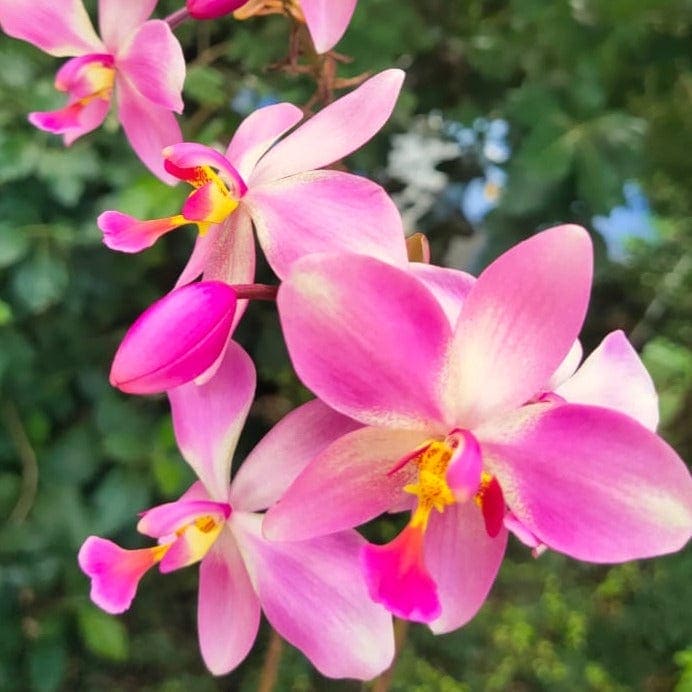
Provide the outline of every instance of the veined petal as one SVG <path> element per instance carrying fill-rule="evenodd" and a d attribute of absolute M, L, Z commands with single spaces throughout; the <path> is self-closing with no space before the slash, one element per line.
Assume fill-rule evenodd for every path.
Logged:
<path fill-rule="evenodd" d="M 456 324 L 462 305 L 476 280 L 472 275 L 455 269 L 417 262 L 410 262 L 407 269 L 431 291 L 446 314 L 453 329 Z"/>
<path fill-rule="evenodd" d="M 258 109 L 245 118 L 241 123 L 232 138 L 226 151 L 226 157 L 245 180 L 249 180 L 254 167 L 258 161 L 278 139 L 282 135 L 298 123 L 304 117 L 301 109 L 291 103 L 277 103 Z"/>
<path fill-rule="evenodd" d="M 404 78 L 404 73 L 396 68 L 382 72 L 369 79 L 353 91 L 327 106 L 274 146 L 257 165 L 249 181 L 250 187 L 328 165 L 346 156 L 367 142 L 386 122 L 393 109 Z"/>
<path fill-rule="evenodd" d="M 135 2 L 123 2 L 123 0 L 99 0 L 98 9 L 99 30 L 102 37 L 109 50 L 115 55 L 121 46 L 125 44 L 138 27 L 144 23 L 152 13 L 158 0 L 139 0 Z"/>
<path fill-rule="evenodd" d="M 449 632 L 461 627 L 474 617 L 487 597 L 499 569 L 506 548 L 507 532 L 503 528 L 495 538 L 488 537 L 481 512 L 473 501 L 457 503 L 446 508 L 442 514 L 435 512 L 431 514 L 425 536 L 425 563 L 436 584 L 442 609 L 439 617 L 430 624 L 431 630 L 437 634 Z"/>
<path fill-rule="evenodd" d="M 259 242 L 272 268 L 280 278 L 284 277 L 295 260 L 307 254 L 322 252 L 352 252 L 367 255 L 402 266 L 407 263 L 406 247 L 400 215 L 393 202 L 380 186 L 362 177 L 336 171 L 312 171 L 253 188 L 246 196 L 243 201 L 254 222 Z"/>
<path fill-rule="evenodd" d="M 205 664 L 214 675 L 222 675 L 229 672 L 242 662 L 252 647 L 258 631 L 260 618 L 260 604 L 234 539 L 229 530 L 224 529 L 213 546 L 201 562 L 199 575 L 198 626 L 200 648 Z"/>
<path fill-rule="evenodd" d="M 176 440 L 183 456 L 205 485 L 211 498 L 222 501 L 227 500 L 232 457 L 254 396 L 256 381 L 255 369 L 251 359 L 239 345 L 232 341 L 228 345 L 220 366 L 214 376 L 204 385 L 197 385 L 192 382 L 168 391 Z"/>
<path fill-rule="evenodd" d="M 138 91 L 144 97 L 161 108 L 181 113 L 184 106 L 181 95 L 185 76 L 185 61 L 182 49 L 167 23 L 161 20 L 150 20 L 141 25 L 135 32 L 125 46 L 121 46 L 116 56 L 117 69 Z"/>
<path fill-rule="evenodd" d="M 441 612 L 441 607 L 435 582 L 431 577 L 425 565 L 423 554 L 424 533 L 422 527 L 409 525 L 392 541 L 385 545 L 366 544 L 359 555 L 371 598 L 376 602 L 383 605 L 396 616 L 414 621 L 428 623 L 438 618 Z"/>
<path fill-rule="evenodd" d="M 552 406 L 537 404 L 503 416 L 475 431 L 481 443 L 485 465 L 499 481 L 508 506 L 529 531 L 550 547 L 582 560 L 611 563 L 669 553 L 682 548 L 692 533 L 692 479 L 682 460 L 664 441 L 632 419 L 610 409 L 571 404 Z"/>
<path fill-rule="evenodd" d="M 91 598 L 93 602 L 108 613 L 117 614 L 128 610 L 135 595 L 141 577 L 160 559 L 156 549 L 127 550 L 108 540 L 90 535 L 79 550 L 78 560 L 80 567 L 85 574 L 91 578 Z"/>
<path fill-rule="evenodd" d="M 162 181 L 171 185 L 178 181 L 164 169 L 163 148 L 182 141 L 182 133 L 171 110 L 158 106 L 145 97 L 121 74 L 115 78 L 118 104 L 118 118 L 133 149 L 142 162 Z"/>
<path fill-rule="evenodd" d="M 342 37 L 350 21 L 356 6 L 357 0 L 301 0 L 300 4 L 313 42 L 318 53 L 324 53 L 331 49 Z"/>
<path fill-rule="evenodd" d="M 371 601 L 359 570 L 358 554 L 365 541 L 353 530 L 300 542 L 270 542 L 261 537 L 261 516 L 239 513 L 235 517 L 233 529 L 268 620 L 280 635 L 303 652 L 322 674 L 335 678 L 371 679 L 389 666 L 395 653 L 391 617 L 379 606 Z"/>
<path fill-rule="evenodd" d="M 59 3 L 54 0 L 1 0 L 0 5 L 0 24 L 4 32 L 10 36 L 29 42 L 50 55 L 61 57 L 106 52 L 106 48 L 95 32 L 81 0 L 63 0 Z"/>
<path fill-rule="evenodd" d="M 226 343 L 232 322 L 235 308 L 235 295 L 232 288 L 220 282 L 201 282 L 176 289 L 149 307 L 128 330 L 115 355 L 110 374 L 110 383 L 126 392 L 143 394 L 161 392 L 190 381 L 206 370 L 218 357 Z"/>
<path fill-rule="evenodd" d="M 566 225 L 544 231 L 519 244 L 494 261 L 479 277 L 463 304 L 450 350 L 446 397 L 450 419 L 459 427 L 470 428 L 492 415 L 511 410 L 527 401 L 544 387 L 575 341 L 585 315 L 589 297 L 592 271 L 592 246 L 587 232 L 580 227 Z"/>
<path fill-rule="evenodd" d="M 623 332 L 618 330 L 607 335 L 600 344 L 586 359 L 574 375 L 562 383 L 555 391 L 568 402 L 594 405 L 613 409 L 631 417 L 651 430 L 655 430 L 658 423 L 658 399 L 653 382 L 640 359 Z"/>
<path fill-rule="evenodd" d="M 308 255 L 293 264 L 292 270 L 279 289 L 278 306 L 287 346 L 298 375 L 315 394 L 333 408 L 365 424 L 396 428 L 425 428 L 439 426 L 442 416 L 439 400 L 439 385 L 451 330 L 446 317 L 432 294 L 406 271 L 362 255 Z M 334 360 L 334 353 L 339 353 L 338 364 Z"/>
<path fill-rule="evenodd" d="M 237 509 L 247 511 L 258 511 L 269 507 L 277 502 L 307 465 L 330 444 L 345 434 L 361 427 L 359 423 L 334 411 L 319 400 L 315 399 L 295 409 L 278 422 L 257 445 L 243 463 L 235 475 L 231 486 L 230 501 Z"/>
<path fill-rule="evenodd" d="M 189 142 L 182 142 L 166 148 L 163 152 L 166 162 L 166 169 L 180 180 L 185 180 L 196 187 L 200 187 L 206 183 L 208 179 L 202 168 L 209 167 L 219 170 L 229 187 L 231 193 L 236 199 L 240 197 L 246 192 L 247 188 L 241 176 L 223 154 L 208 146 Z"/>
<path fill-rule="evenodd" d="M 399 460 L 417 448 L 428 437 L 424 431 L 391 431 L 375 428 L 361 428 L 342 436 L 317 455 L 293 483 L 276 505 L 270 508 L 265 517 L 263 529 L 266 536 L 273 540 L 301 540 L 350 528 L 366 522 L 400 503 L 404 486 L 414 478 L 417 472 L 416 464 L 408 464 L 396 469 Z"/>
<path fill-rule="evenodd" d="M 97 225 L 104 235 L 103 240 L 106 246 L 113 250 L 130 253 L 139 252 L 151 246 L 164 234 L 179 227 L 191 223 L 183 215 L 176 215 L 162 219 L 142 220 L 117 211 L 105 211 L 97 219 Z"/>

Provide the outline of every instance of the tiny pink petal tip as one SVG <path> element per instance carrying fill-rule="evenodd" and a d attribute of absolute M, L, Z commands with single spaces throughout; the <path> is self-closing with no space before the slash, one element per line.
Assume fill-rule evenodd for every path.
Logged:
<path fill-rule="evenodd" d="M 441 615 L 441 607 L 437 592 L 436 584 L 429 574 L 423 562 L 423 532 L 421 528 L 408 526 L 391 542 L 383 546 L 368 544 L 363 547 L 360 554 L 361 563 L 365 574 L 368 590 L 372 600 L 385 606 L 390 612 L 399 617 L 419 622 L 430 623 Z"/>
<path fill-rule="evenodd" d="M 174 290 L 148 308 L 129 329 L 115 354 L 109 378 L 111 384 L 125 392 L 136 394 L 150 394 L 163 392 L 191 381 L 207 370 L 221 355 L 229 338 L 236 306 L 236 297 L 232 287 L 217 281 L 190 284 Z"/>

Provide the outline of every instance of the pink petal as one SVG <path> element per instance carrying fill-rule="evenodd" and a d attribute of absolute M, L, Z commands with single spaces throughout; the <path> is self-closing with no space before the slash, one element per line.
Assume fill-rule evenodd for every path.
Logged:
<path fill-rule="evenodd" d="M 304 117 L 301 109 L 289 103 L 279 103 L 266 106 L 253 112 L 242 121 L 232 138 L 226 151 L 226 157 L 245 180 L 249 179 L 254 168 L 258 161 L 277 140 L 282 135 L 298 123 Z"/>
<path fill-rule="evenodd" d="M 658 423 L 658 399 L 652 379 L 633 348 L 622 331 L 615 331 L 607 335 L 600 344 L 589 356 L 573 376 L 556 389 L 556 393 L 571 403 L 589 404 L 613 409 L 631 417 L 651 430 L 655 430 Z"/>
<path fill-rule="evenodd" d="M 283 278 L 294 261 L 307 254 L 321 252 L 355 252 L 404 266 L 407 261 L 406 247 L 400 215 L 394 204 L 382 188 L 365 178 L 336 171 L 312 171 L 253 188 L 243 200 L 253 220 L 259 241 L 272 268 L 279 277 Z"/>
<path fill-rule="evenodd" d="M 324 53 L 331 49 L 342 37 L 350 21 L 356 6 L 357 0 L 301 0 L 300 4 L 317 53 Z"/>
<path fill-rule="evenodd" d="M 454 494 L 458 502 L 465 502 L 471 499 L 478 491 L 480 483 L 482 470 L 482 459 L 480 447 L 475 437 L 468 431 L 458 431 L 454 436 L 458 445 L 449 463 L 446 474 L 446 482 Z"/>
<path fill-rule="evenodd" d="M 0 24 L 4 32 L 10 36 L 29 42 L 45 52 L 57 57 L 61 57 L 106 52 L 105 47 L 94 31 L 93 27 L 81 0 L 63 0 L 59 3 L 55 0 L 4 0 L 0 5 Z"/>
<path fill-rule="evenodd" d="M 97 98 L 84 105 L 77 102 L 71 104 L 60 110 L 45 112 L 33 112 L 29 114 L 28 119 L 36 128 L 55 134 L 63 134 L 65 146 L 71 145 L 75 140 L 99 127 L 105 119 L 110 107 L 110 100 Z"/>
<path fill-rule="evenodd" d="M 123 0 L 99 0 L 98 11 L 99 27 L 100 33 L 109 50 L 115 54 L 118 50 L 135 31 L 141 25 L 148 19 L 157 4 L 157 0 L 139 0 L 135 2 L 123 2 Z"/>
<path fill-rule="evenodd" d="M 194 190 L 183 203 L 182 213 L 185 218 L 200 223 L 222 223 L 235 208 L 236 203 L 229 199 L 225 192 L 220 189 L 216 181 L 213 180 Z"/>
<path fill-rule="evenodd" d="M 440 616 L 441 608 L 436 585 L 426 568 L 423 557 L 423 548 L 424 536 L 422 528 L 409 525 L 391 542 L 382 546 L 367 544 L 363 547 L 360 556 L 370 596 L 374 601 L 383 605 L 396 616 L 414 621 L 428 623 Z"/>
<path fill-rule="evenodd" d="M 457 325 L 450 354 L 446 396 L 451 416 L 459 427 L 469 428 L 494 414 L 510 410 L 527 401 L 543 388 L 569 351 L 581 327 L 588 303 L 592 271 L 592 246 L 587 232 L 580 227 L 566 225 L 544 231 L 517 245 L 492 263 L 480 276 L 464 302 Z"/>
<path fill-rule="evenodd" d="M 583 356 L 583 349 L 580 340 L 576 339 L 567 355 L 550 378 L 547 384 L 544 388 L 546 392 L 552 392 L 561 384 L 573 375 L 580 363 Z"/>
<path fill-rule="evenodd" d="M 358 423 L 334 411 L 319 400 L 315 399 L 293 410 L 274 426 L 257 445 L 243 463 L 233 480 L 231 487 L 230 501 L 238 510 L 251 511 L 262 510 L 276 503 L 311 460 L 338 438 L 360 427 Z"/>
<path fill-rule="evenodd" d="M 164 169 L 163 148 L 182 140 L 182 134 L 173 113 L 168 109 L 157 106 L 144 96 L 122 75 L 117 75 L 116 85 L 118 104 L 118 116 L 130 144 L 139 158 L 159 179 L 168 184 L 174 184 L 178 181 Z"/>
<path fill-rule="evenodd" d="M 448 506 L 442 514 L 435 512 L 431 514 L 425 537 L 425 562 L 436 584 L 442 608 L 441 615 L 429 625 L 436 634 L 449 632 L 462 626 L 474 617 L 484 602 L 497 575 L 505 550 L 507 539 L 507 531 L 503 530 L 494 538 L 488 537 L 481 513 L 474 501 Z"/>
<path fill-rule="evenodd" d="M 295 263 L 291 272 L 279 289 L 278 306 L 287 346 L 298 375 L 315 394 L 333 408 L 365 424 L 423 429 L 440 425 L 439 381 L 443 374 L 443 365 L 450 338 L 450 329 L 446 316 L 429 291 L 407 272 L 370 257 L 344 254 L 307 256 Z M 338 364 L 333 358 L 338 353 Z"/>
<path fill-rule="evenodd" d="M 213 241 L 210 237 L 210 248 L 206 258 L 206 263 L 203 276 L 205 280 L 217 280 L 229 284 L 248 284 L 254 282 L 256 257 L 254 236 L 250 218 L 241 205 L 223 224 L 215 225 L 210 228 L 208 235 L 213 235 Z M 248 304 L 247 300 L 238 301 L 231 331 L 237 326 Z"/>
<path fill-rule="evenodd" d="M 110 383 L 128 393 L 148 394 L 165 391 L 191 380 L 206 370 L 217 358 L 226 344 L 235 309 L 235 294 L 230 287 L 220 282 L 201 282 L 176 289 L 149 307 L 128 330 L 115 355 L 110 374 Z"/>
<path fill-rule="evenodd" d="M 203 385 L 189 383 L 168 391 L 177 443 L 183 456 L 205 485 L 211 498 L 226 502 L 229 487 L 231 459 L 254 397 L 256 378 L 254 366 L 251 359 L 239 345 L 231 341 L 228 346 L 219 369 L 209 382 Z"/>
<path fill-rule="evenodd" d="M 611 563 L 669 553 L 684 547 L 692 530 L 692 479 L 683 462 L 663 440 L 630 418 L 610 409 L 570 404 L 555 406 L 539 404 L 522 408 L 476 431 L 482 446 L 485 464 L 500 482 L 508 507 L 530 532 L 550 547 L 582 560 Z"/>
<path fill-rule="evenodd" d="M 79 550 L 78 560 L 81 570 L 92 579 L 90 596 L 93 602 L 108 613 L 117 614 L 127 610 L 135 596 L 139 580 L 157 561 L 156 551 L 151 549 L 126 550 L 111 541 L 90 535 Z"/>
<path fill-rule="evenodd" d="M 187 0 L 186 3 L 187 10 L 192 17 L 199 20 L 204 19 L 212 19 L 220 17 L 231 12 L 245 4 L 249 0 Z"/>
<path fill-rule="evenodd" d="M 113 250 L 130 253 L 136 253 L 152 246 L 161 236 L 178 227 L 188 224 L 188 220 L 179 215 L 166 218 L 143 221 L 131 216 L 115 211 L 105 211 L 97 219 L 97 225 L 104 235 L 103 240 L 105 245 Z"/>
<path fill-rule="evenodd" d="M 232 534 L 225 529 L 200 565 L 199 581 L 198 626 L 200 649 L 207 668 L 215 675 L 222 675 L 229 672 L 242 662 L 249 652 L 255 640 L 259 626 L 260 614 L 259 600 L 254 590 Z"/>
<path fill-rule="evenodd" d="M 350 528 L 366 522 L 401 502 L 404 487 L 418 473 L 415 464 L 408 464 L 393 472 L 400 459 L 419 446 L 426 437 L 425 432 L 391 431 L 374 428 L 362 428 L 346 434 L 320 452 L 297 478 L 276 505 L 270 508 L 266 515 L 263 528 L 266 536 L 273 540 L 302 540 Z"/>
<path fill-rule="evenodd" d="M 185 527 L 196 519 L 203 516 L 211 516 L 221 524 L 230 516 L 231 510 L 229 504 L 216 502 L 209 500 L 180 500 L 157 506 L 143 513 L 137 525 L 137 530 L 143 534 L 155 538 L 159 538 L 174 534 L 179 530 Z"/>
<path fill-rule="evenodd" d="M 226 157 L 214 149 L 205 145 L 187 142 L 182 142 L 166 148 L 163 154 L 166 160 L 166 169 L 181 180 L 185 180 L 199 187 L 199 168 L 207 166 L 219 170 L 229 186 L 231 194 L 238 198 L 245 194 L 247 188 L 243 179 Z"/>
<path fill-rule="evenodd" d="M 116 65 L 123 78 L 127 80 L 144 98 L 163 109 L 182 113 L 184 105 L 181 96 L 185 75 L 185 61 L 181 47 L 167 23 L 160 20 L 152 20 L 144 23 L 138 28 L 125 47 L 121 47 L 116 57 Z"/>
<path fill-rule="evenodd" d="M 250 187 L 266 182 L 272 181 L 298 173 L 320 168 L 339 160 L 359 148 L 374 136 L 388 119 L 393 109 L 404 78 L 404 73 L 397 69 L 388 69 L 374 76 L 353 91 L 327 106 L 273 147 L 259 162 L 250 179 Z"/>
<path fill-rule="evenodd" d="M 280 635 L 303 652 L 323 675 L 335 678 L 371 679 L 389 666 L 393 657 L 394 645 L 391 619 L 385 610 L 371 601 L 359 570 L 358 554 L 365 541 L 353 530 L 298 543 L 276 543 L 265 540 L 261 534 L 261 516 L 239 514 L 234 530 L 267 618 Z"/>
<path fill-rule="evenodd" d="M 465 272 L 450 268 L 416 262 L 409 262 L 408 267 L 409 272 L 422 282 L 435 297 L 447 316 L 452 328 L 456 325 L 462 305 L 476 280 L 472 275 Z"/>

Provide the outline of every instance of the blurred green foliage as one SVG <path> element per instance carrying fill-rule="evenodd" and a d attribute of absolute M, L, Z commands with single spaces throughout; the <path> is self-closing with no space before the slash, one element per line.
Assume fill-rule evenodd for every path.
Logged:
<path fill-rule="evenodd" d="M 87 579 L 77 569 L 75 554 L 87 534 L 103 534 L 132 547 L 143 545 L 133 530 L 137 511 L 177 496 L 193 478 L 176 450 L 164 399 L 124 397 L 106 384 L 109 359 L 128 324 L 146 306 L 170 288 L 189 251 L 193 237 L 179 232 L 135 258 L 104 249 L 94 219 L 101 210 L 115 208 L 144 217 L 164 216 L 176 209 L 185 190 L 169 189 L 148 175 L 127 147 L 112 115 L 101 129 L 64 150 L 58 139 L 30 128 L 25 113 L 59 105 L 51 80 L 60 62 L 3 35 L 0 40 L 0 535 L 0 690 L 255 690 L 269 634 L 264 629 L 250 658 L 227 679 L 211 679 L 199 659 L 195 632 L 196 570 L 145 578 L 134 608 L 120 619 L 105 615 L 89 604 Z M 414 115 L 438 109 L 448 118 L 468 122 L 478 116 L 502 116 L 510 122 L 513 151 L 503 203 L 487 218 L 485 261 L 540 227 L 567 220 L 583 223 L 621 203 L 623 181 L 639 178 L 651 201 L 662 236 L 658 245 L 636 244 L 626 265 L 609 263 L 597 235 L 597 278 L 584 343 L 590 349 L 611 329 L 625 328 L 641 350 L 661 393 L 662 433 L 685 456 L 692 450 L 689 414 L 692 395 L 692 166 L 692 64 L 692 6 L 688 0 L 418 0 L 360 0 L 354 21 L 338 50 L 354 58 L 340 72 L 344 77 L 397 65 L 409 71 L 404 95 L 386 131 L 349 161 L 350 167 L 381 176 L 390 133 L 405 131 Z M 531 690 L 692 690 L 692 557 L 689 552 L 652 561 L 610 567 L 581 564 L 551 553 L 534 561 L 521 546 L 513 545 L 488 602 L 475 621 L 456 633 L 435 638 L 422 626 L 410 626 L 391 688 L 404 691 Z M 228 103 L 243 88 L 304 104 L 312 93 L 311 80 L 269 67 L 285 59 L 289 25 L 279 16 L 239 23 L 229 19 L 181 26 L 178 31 L 189 62 L 184 126 L 188 140 L 225 143 L 240 119 Z M 261 392 L 241 444 L 241 457 L 280 415 L 306 396 L 292 372 L 271 306 L 252 307 L 237 336 L 257 360 Z M 359 689 L 359 684 L 322 681 L 299 653 L 285 646 L 277 690 Z M 434 256 L 439 259 L 458 228 L 448 223 L 430 232 Z M 160 17 L 179 3 L 161 2 Z"/>

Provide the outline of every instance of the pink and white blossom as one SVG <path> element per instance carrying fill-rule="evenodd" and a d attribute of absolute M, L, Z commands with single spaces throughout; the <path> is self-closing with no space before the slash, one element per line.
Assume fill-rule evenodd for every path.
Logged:
<path fill-rule="evenodd" d="M 173 183 L 176 179 L 165 171 L 160 153 L 164 147 L 181 141 L 182 135 L 173 113 L 181 113 L 183 109 L 181 93 L 185 76 L 185 64 L 182 49 L 165 21 L 149 19 L 157 0 L 124 3 L 120 0 L 99 0 L 99 25 L 101 37 L 97 35 L 81 0 L 0 0 L 0 25 L 6 34 L 28 42 L 55 57 L 73 57 L 56 73 L 55 88 L 69 96 L 66 107 L 56 111 L 30 113 L 29 120 L 39 129 L 62 135 L 66 146 L 101 125 L 107 115 L 112 97 L 117 99 L 118 118 L 133 149 L 145 165 L 164 182 Z"/>
<path fill-rule="evenodd" d="M 279 290 L 278 305 L 289 352 L 300 379 L 328 405 L 320 426 L 345 416 L 360 425 L 316 450 L 314 458 L 265 518 L 264 532 L 270 539 L 304 539 L 358 525 L 388 510 L 412 509 L 409 526 L 389 546 L 367 546 L 360 555 L 372 597 L 397 615 L 429 623 L 434 632 L 447 632 L 469 621 L 484 601 L 501 562 L 507 538 L 504 516 L 509 511 L 528 541 L 592 562 L 617 562 L 667 553 L 684 547 L 692 529 L 692 481 L 684 464 L 667 444 L 637 420 L 613 408 L 563 396 L 535 400 L 573 347 L 584 318 L 590 292 L 592 252 L 588 234 L 577 226 L 561 226 L 538 234 L 501 256 L 482 273 L 465 296 L 455 325 L 429 290 L 409 272 L 365 256 L 312 255 L 296 262 Z"/>
<path fill-rule="evenodd" d="M 275 458 L 270 444 L 250 455 L 229 487 L 230 462 L 255 392 L 255 372 L 251 360 L 238 345 L 231 343 L 215 376 L 205 385 L 186 384 L 169 392 L 175 433 L 183 456 L 201 478 L 179 500 L 156 507 L 142 514 L 137 529 L 159 542 L 151 548 L 125 550 L 110 541 L 93 536 L 87 538 L 79 553 L 79 566 L 92 579 L 91 599 L 108 613 L 119 613 L 129 608 L 141 577 L 155 564 L 163 574 L 200 561 L 198 625 L 200 648 L 207 667 L 216 675 L 227 673 L 243 660 L 255 641 L 262 611 L 278 633 L 303 652 L 322 673 L 331 677 L 373 678 L 389 666 L 395 649 L 390 615 L 370 600 L 358 564 L 358 555 L 365 542 L 355 531 L 346 530 L 300 542 L 279 543 L 266 540 L 261 533 L 262 511 L 275 502 L 310 459 L 297 445 L 293 458 L 285 464 Z"/>

